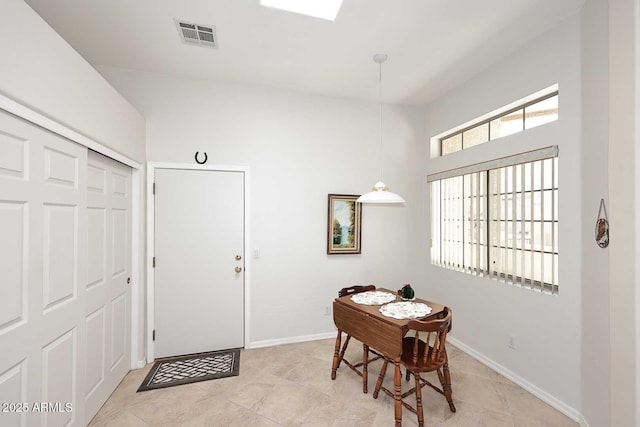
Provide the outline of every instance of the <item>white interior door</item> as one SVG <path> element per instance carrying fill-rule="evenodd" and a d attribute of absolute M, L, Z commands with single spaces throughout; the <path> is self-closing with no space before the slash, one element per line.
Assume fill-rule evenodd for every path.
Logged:
<path fill-rule="evenodd" d="M 85 355 L 86 373 L 83 390 L 86 403 L 85 420 L 89 422 L 126 374 L 130 367 L 130 316 L 131 294 L 129 283 L 131 267 L 131 213 L 131 168 L 95 152 L 89 150 L 87 172 L 87 207 L 88 251 L 86 287 L 85 321 L 87 338 Z"/>
<path fill-rule="evenodd" d="M 155 169 L 155 178 L 155 358 L 232 348 L 242 347 L 244 342 L 244 209 L 244 172 L 168 169 Z"/>
<path fill-rule="evenodd" d="M 85 364 L 84 350 L 86 339 L 84 312 L 86 265 L 86 149 L 4 112 L 0 111 L 0 402 L 19 404 L 21 408 L 7 407 L 8 412 L 0 411 L 0 426 L 63 426 L 84 425 L 84 405 L 83 399 Z M 39 402 L 52 403 L 55 410 L 39 411 Z"/>
<path fill-rule="evenodd" d="M 130 368 L 130 291 L 127 282 L 131 268 L 130 227 L 131 169 L 95 153 L 89 154 L 87 149 L 0 110 L 0 406 L 0 426 L 85 426 L 95 414 Z"/>

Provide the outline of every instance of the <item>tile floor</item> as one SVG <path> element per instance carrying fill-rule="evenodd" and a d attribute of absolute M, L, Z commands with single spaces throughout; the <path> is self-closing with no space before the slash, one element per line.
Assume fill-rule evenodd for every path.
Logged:
<path fill-rule="evenodd" d="M 362 394 L 362 379 L 345 366 L 341 366 L 334 382 L 330 378 L 334 339 L 324 340 L 241 351 L 240 376 L 136 393 L 137 389 L 152 365 L 130 372 L 91 422 L 91 427 L 186 426 L 291 426 L 318 427 L 394 426 L 393 400 L 383 393 L 375 401 L 372 396 L 381 361 L 374 362 L 369 369 L 369 394 Z M 457 412 L 451 413 L 444 397 L 427 387 L 423 389 L 425 426 L 556 427 L 579 425 L 505 378 L 449 344 L 448 348 L 452 378 L 453 394 Z M 361 357 L 362 347 L 357 341 L 351 340 L 348 353 L 354 361 Z M 403 425 L 410 426 L 418 425 L 415 414 L 403 409 Z M 385 385 L 392 388 L 392 374 L 388 371 Z M 437 383 L 435 375 L 430 381 Z"/>

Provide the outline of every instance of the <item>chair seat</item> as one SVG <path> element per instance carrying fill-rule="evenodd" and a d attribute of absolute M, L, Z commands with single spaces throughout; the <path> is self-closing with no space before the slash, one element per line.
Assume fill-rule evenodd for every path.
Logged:
<path fill-rule="evenodd" d="M 446 357 L 446 353 L 442 351 L 438 358 L 428 358 L 425 363 L 423 356 L 425 352 L 426 342 L 419 340 L 418 358 L 415 364 L 413 360 L 414 338 L 412 337 L 405 337 L 403 340 L 402 363 L 411 371 L 426 372 L 430 372 L 435 370 L 444 364 Z M 433 351 L 433 347 L 429 346 L 429 351 Z"/>

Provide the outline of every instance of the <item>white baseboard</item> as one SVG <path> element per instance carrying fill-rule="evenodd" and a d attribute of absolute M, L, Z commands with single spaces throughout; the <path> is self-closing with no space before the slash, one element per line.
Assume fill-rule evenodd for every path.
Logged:
<path fill-rule="evenodd" d="M 140 369 L 145 367 L 146 365 L 146 359 L 142 359 L 137 361 L 132 361 L 131 365 L 131 369 Z"/>
<path fill-rule="evenodd" d="M 251 349 L 274 346 L 280 345 L 312 341 L 332 338 L 336 338 L 336 332 L 327 332 L 325 333 L 310 335 L 291 337 L 269 340 L 255 341 L 250 343 L 250 347 L 247 348 Z"/>
<path fill-rule="evenodd" d="M 580 427 L 590 427 L 588 423 L 581 414 L 578 421 Z"/>
<path fill-rule="evenodd" d="M 464 352 L 488 367 L 496 371 L 551 406 L 573 420 L 580 423 L 581 426 L 588 427 L 580 412 L 548 393 L 499 364 L 495 362 L 481 353 L 461 342 L 452 336 L 448 336 L 447 340 Z"/>

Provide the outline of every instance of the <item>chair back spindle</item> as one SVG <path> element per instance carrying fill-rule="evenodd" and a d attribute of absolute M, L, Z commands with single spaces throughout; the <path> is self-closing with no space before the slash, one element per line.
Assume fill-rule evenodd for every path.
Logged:
<path fill-rule="evenodd" d="M 414 366 L 420 365 L 427 366 L 434 364 L 439 364 L 445 356 L 444 351 L 446 338 L 447 334 L 451 328 L 451 312 L 449 308 L 445 307 L 440 318 L 427 321 L 413 320 L 408 323 L 408 329 L 416 331 L 414 339 L 412 361 Z M 423 342 L 420 338 L 420 332 L 426 333 L 426 338 Z"/>

